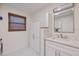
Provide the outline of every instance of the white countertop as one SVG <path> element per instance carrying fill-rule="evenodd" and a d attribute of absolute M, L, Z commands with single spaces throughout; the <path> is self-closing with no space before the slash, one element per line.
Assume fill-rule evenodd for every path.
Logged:
<path fill-rule="evenodd" d="M 58 43 L 63 44 L 74 47 L 79 49 L 79 40 L 77 39 L 67 39 L 55 38 L 51 37 L 49 38 L 45 38 L 45 40 L 49 40 L 49 41 Z"/>

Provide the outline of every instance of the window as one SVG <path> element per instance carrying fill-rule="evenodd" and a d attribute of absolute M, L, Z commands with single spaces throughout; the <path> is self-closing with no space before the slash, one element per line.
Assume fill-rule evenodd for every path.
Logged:
<path fill-rule="evenodd" d="M 8 25 L 8 31 L 26 31 L 26 17 L 18 15 L 12 13 L 8 13 L 9 21 L 9 25 L 8 23 L 9 27 Z"/>

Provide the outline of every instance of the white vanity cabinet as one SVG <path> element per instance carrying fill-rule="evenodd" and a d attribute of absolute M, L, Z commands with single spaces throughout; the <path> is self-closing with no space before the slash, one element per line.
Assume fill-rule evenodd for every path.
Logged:
<path fill-rule="evenodd" d="M 79 56 L 79 49 L 71 46 L 69 44 L 69 46 L 61 43 L 59 42 L 49 41 L 51 40 L 45 40 L 45 56 Z"/>

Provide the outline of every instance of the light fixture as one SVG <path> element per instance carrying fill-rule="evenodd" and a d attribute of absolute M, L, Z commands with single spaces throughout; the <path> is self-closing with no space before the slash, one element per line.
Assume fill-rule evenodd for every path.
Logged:
<path fill-rule="evenodd" d="M 53 11 L 54 13 L 62 11 L 70 8 L 74 7 L 74 4 L 72 3 L 67 3 L 65 4 L 55 8 Z"/>

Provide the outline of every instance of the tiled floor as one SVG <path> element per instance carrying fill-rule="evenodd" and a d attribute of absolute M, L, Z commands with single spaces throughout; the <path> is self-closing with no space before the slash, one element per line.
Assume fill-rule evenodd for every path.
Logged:
<path fill-rule="evenodd" d="M 36 52 L 34 51 L 32 51 L 34 50 L 29 48 L 26 48 L 19 50 L 10 54 L 4 56 L 37 56 Z"/>

